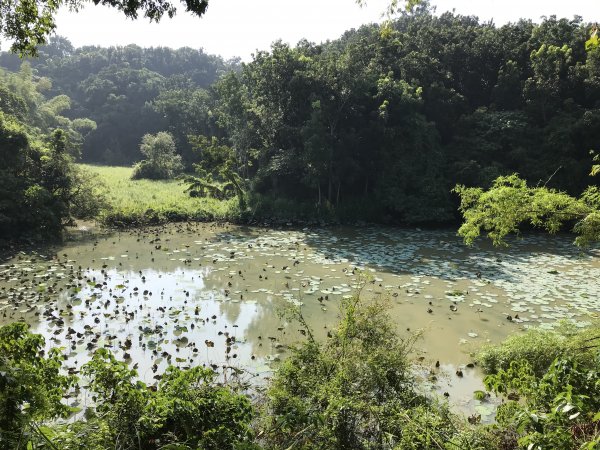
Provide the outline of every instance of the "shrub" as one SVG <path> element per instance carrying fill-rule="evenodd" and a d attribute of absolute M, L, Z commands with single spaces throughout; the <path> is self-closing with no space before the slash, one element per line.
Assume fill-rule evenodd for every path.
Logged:
<path fill-rule="evenodd" d="M 546 448 L 561 449 L 582 448 L 591 449 L 600 446 L 600 363 L 597 357 L 592 368 L 581 367 L 570 355 L 562 355 L 551 363 L 543 375 L 536 375 L 527 361 L 521 360 L 513 361 L 507 370 L 502 369 L 496 374 L 487 376 L 484 381 L 487 389 L 515 400 L 502 405 L 498 412 L 498 423 L 508 431 L 516 432 L 518 445 L 522 448 Z"/>
<path fill-rule="evenodd" d="M 132 179 L 139 179 L 143 178 L 154 179 L 172 179 L 183 171 L 182 157 L 176 153 L 176 147 L 172 134 L 165 132 L 160 132 L 155 135 L 149 134 L 144 135 L 140 147 L 140 151 L 146 158 L 136 164 L 132 175 Z"/>
<path fill-rule="evenodd" d="M 72 184 L 70 203 L 70 211 L 72 216 L 78 219 L 92 219 L 97 217 L 103 212 L 109 209 L 110 205 L 105 193 L 107 189 L 104 183 L 98 174 L 83 168 L 79 166 L 73 165 L 71 174 Z"/>
<path fill-rule="evenodd" d="M 519 448 L 591 449 L 600 446 L 600 328 L 597 324 L 584 330 L 578 330 L 571 325 L 563 324 L 555 331 L 530 330 L 522 335 L 511 337 L 502 344 L 484 349 L 478 356 L 484 368 L 492 373 L 483 380 L 487 389 L 510 400 L 499 407 L 497 415 L 497 422 L 511 438 Z"/>
<path fill-rule="evenodd" d="M 42 336 L 30 334 L 28 325 L 19 322 L 0 327 L 0 412 L 0 450 L 11 450 L 17 447 L 20 441 L 25 449 L 28 442 L 44 441 L 37 422 L 61 416 L 65 417 L 69 412 L 69 408 L 61 402 L 66 390 L 73 382 L 73 378 L 61 375 L 60 371 L 62 356 L 57 349 L 52 349 L 46 357 L 43 352 L 44 340 Z"/>
<path fill-rule="evenodd" d="M 249 426 L 254 414 L 250 401 L 245 395 L 238 394 L 228 387 L 218 386 L 215 381 L 216 375 L 212 370 L 201 367 L 196 367 L 185 370 L 173 367 L 167 369 L 156 390 L 152 390 L 140 381 L 136 381 L 137 371 L 129 369 L 125 363 L 117 361 L 111 353 L 104 349 L 99 349 L 91 361 L 84 366 L 84 372 L 90 379 L 90 390 L 95 394 L 97 419 L 89 422 L 90 426 L 97 427 L 99 431 L 110 429 L 108 437 L 112 447 L 125 449 L 132 448 L 155 449 L 172 444 L 184 444 L 190 448 L 214 449 L 231 448 L 238 444 L 251 441 L 253 435 Z"/>
<path fill-rule="evenodd" d="M 91 361 L 83 366 L 82 372 L 89 380 L 88 389 L 95 403 L 95 407 L 88 407 L 83 418 L 66 423 L 43 426 L 43 422 L 69 415 L 73 410 L 62 402 L 75 378 L 61 375 L 62 356 L 56 348 L 44 356 L 42 336 L 29 333 L 27 324 L 18 322 L 0 328 L 0 450 L 35 448 L 48 448 L 66 450 L 103 450 L 109 448 L 121 450 L 194 449 L 253 448 L 254 435 L 250 426 L 254 416 L 254 410 L 249 398 L 231 387 L 218 385 L 213 370 L 197 367 L 185 370 L 173 367 L 168 368 L 157 388 L 151 388 L 137 379 L 137 372 L 118 360 L 106 349 L 97 350 Z"/>
<path fill-rule="evenodd" d="M 315 341 L 309 328 L 305 330 L 308 340 L 296 348 L 276 373 L 268 393 L 264 424 L 267 444 L 275 448 L 364 449 L 403 448 L 422 449 L 443 448 L 455 431 L 452 417 L 445 405 L 437 404 L 417 391 L 409 357 L 415 338 L 401 339 L 386 312 L 386 305 L 379 301 L 366 304 L 357 298 L 343 301 L 342 308 L 343 319 L 325 344 Z"/>
<path fill-rule="evenodd" d="M 590 328 L 582 330 L 567 322 L 563 322 L 556 330 L 545 330 L 537 328 L 529 329 L 525 333 L 512 335 L 499 345 L 485 345 L 475 356 L 475 360 L 486 373 L 495 373 L 501 370 L 507 370 L 513 361 L 527 361 L 530 367 L 536 375 L 543 375 L 554 359 L 562 355 L 570 354 L 572 350 L 578 349 L 572 355 L 581 363 L 594 360 L 594 349 L 585 344 Z M 598 329 L 597 325 L 590 329 Z"/>

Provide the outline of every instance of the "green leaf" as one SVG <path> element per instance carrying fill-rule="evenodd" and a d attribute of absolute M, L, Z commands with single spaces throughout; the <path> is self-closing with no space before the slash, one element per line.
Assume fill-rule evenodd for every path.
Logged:
<path fill-rule="evenodd" d="M 474 392 L 474 398 L 481 401 L 481 400 L 485 399 L 486 395 L 486 392 L 481 390 L 477 390 L 475 391 Z"/>
<path fill-rule="evenodd" d="M 596 33 L 595 32 L 587 42 L 586 40 L 585 47 L 587 51 L 589 51 L 598 47 L 599 45 L 599 39 Z"/>

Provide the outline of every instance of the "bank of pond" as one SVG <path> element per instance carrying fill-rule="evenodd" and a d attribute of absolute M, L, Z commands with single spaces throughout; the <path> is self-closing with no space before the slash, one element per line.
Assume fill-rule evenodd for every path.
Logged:
<path fill-rule="evenodd" d="M 577 249 L 569 236 L 522 235 L 503 250 L 482 244 L 467 248 L 453 231 L 401 229 L 385 227 L 263 228 L 211 223 L 179 223 L 126 231 L 76 229 L 62 245 L 19 252 L 2 261 L 0 273 L 0 407 L 6 412 L 0 422 L 0 448 L 121 449 L 274 448 L 482 448 L 596 448 L 600 441 L 600 372 L 598 314 L 600 262 L 598 249 Z"/>

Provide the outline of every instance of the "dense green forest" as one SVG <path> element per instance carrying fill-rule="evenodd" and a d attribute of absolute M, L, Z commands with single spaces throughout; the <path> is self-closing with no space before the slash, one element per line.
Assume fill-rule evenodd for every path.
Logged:
<path fill-rule="evenodd" d="M 597 252 L 552 259 L 542 252 L 542 288 L 510 297 L 508 267 L 511 255 L 487 253 L 468 274 L 444 252 L 443 272 L 420 282 L 424 272 L 408 268 L 409 260 L 431 269 L 433 263 L 419 254 L 423 247 L 389 246 L 389 232 L 377 234 L 382 255 L 333 256 L 337 247 L 354 245 L 346 235 L 303 241 L 281 233 L 278 240 L 244 241 L 264 228 L 242 227 L 243 239 L 219 224 L 205 236 L 189 223 L 132 231 L 136 244 L 117 252 L 124 233 L 109 234 L 103 249 L 97 236 L 82 229 L 80 247 L 43 247 L 43 254 L 9 246 L 22 237 L 47 242 L 76 219 L 96 219 L 115 226 L 194 220 L 226 220 L 250 223 L 344 221 L 437 225 L 464 222 L 458 233 L 470 244 L 484 231 L 499 245 L 525 223 L 554 232 L 573 224 L 580 245 L 600 241 L 600 190 L 597 184 L 600 134 L 600 48 L 595 27 L 578 19 L 545 18 L 538 24 L 525 20 L 501 26 L 450 13 L 435 15 L 427 2 L 410 1 L 415 7 L 387 24 L 363 26 L 325 44 L 302 41 L 293 47 L 277 42 L 245 64 L 189 48 L 75 47 L 58 35 L 39 47 L 52 28 L 55 9 L 66 1 L 50 2 L 40 16 L 9 1 L 0 8 L 0 34 L 19 38 L 12 49 L 37 55 L 23 59 L 12 53 L 0 53 L 0 244 L 9 244 L 0 265 L 0 450 L 385 449 L 441 450 L 600 449 L 600 337 L 597 300 L 581 290 L 573 303 L 554 302 L 558 291 L 576 292 L 572 284 L 558 284 L 578 269 L 594 274 Z M 481 409 L 464 418 L 434 389 L 445 370 L 416 351 L 421 320 L 464 319 L 469 311 L 476 316 L 462 332 L 472 340 L 480 336 L 467 327 L 508 329 L 514 334 L 505 341 L 471 348 L 468 365 L 457 366 L 451 380 L 462 380 L 471 368 L 483 377 L 483 389 L 472 394 L 488 410 L 491 396 L 498 395 L 493 421 L 482 423 Z M 208 355 L 216 342 L 193 335 L 218 319 L 206 306 L 213 300 L 221 316 L 235 295 L 236 318 L 264 307 L 252 296 L 261 292 L 287 299 L 274 331 L 263 316 L 256 348 L 270 346 L 268 354 L 250 357 L 271 363 L 258 383 L 237 359 L 250 336 L 235 335 L 238 324 L 226 317 L 218 333 L 226 364 L 219 366 Z M 104 2 L 135 18 L 138 9 L 153 20 L 175 12 L 166 0 Z M 303 301 L 311 301 L 320 315 L 338 307 L 337 323 L 319 322 L 320 331 L 308 324 Z M 204 288 L 211 271 L 218 275 L 220 285 L 204 298 L 189 286 Z M 171 282 L 188 309 L 176 307 L 162 295 Z M 160 256 L 173 262 L 180 278 L 162 278 Z M 347 278 L 342 290 L 319 286 L 323 278 Z M 183 1 L 196 15 L 203 15 L 208 1 Z M 260 243 L 269 259 L 246 263 Z M 282 344 L 284 334 L 298 331 L 302 339 L 290 346 Z M 138 374 L 139 355 L 151 362 L 151 374 Z M 426 241 L 458 254 L 448 238 Z M 142 254 L 152 271 L 130 270 Z M 370 265 L 397 277 L 389 286 Z M 170 232 L 198 239 L 178 245 Z M 442 284 L 435 296 L 419 292 L 434 283 Z M 305 250 L 312 245 L 322 251 L 311 261 Z M 254 265 L 256 287 L 245 283 Z M 237 259 L 248 265 L 233 271 L 229 264 Z M 392 308 L 399 305 L 405 315 L 392 317 Z M 404 251 L 403 259 L 388 259 L 394 251 Z M 206 359 L 185 358 L 187 349 Z M 203 259 L 188 252 L 195 244 Z M 410 316 L 415 302 L 422 316 Z M 173 355 L 163 349 L 173 340 Z"/>
<path fill-rule="evenodd" d="M 71 108 L 68 112 L 68 117 L 87 117 L 95 121 L 97 126 L 85 139 L 82 149 L 82 159 L 86 161 L 117 165 L 130 164 L 140 159 L 139 144 L 143 135 L 171 129 L 177 132 L 181 152 L 188 150 L 187 134 L 210 133 L 210 119 L 207 115 L 210 105 L 207 90 L 223 75 L 238 67 L 237 61 L 224 62 L 222 58 L 206 54 L 200 50 L 185 48 L 174 50 L 166 48 L 143 49 L 134 45 L 118 48 L 87 47 L 76 49 L 64 38 L 54 37 L 47 46 L 40 48 L 38 57 L 27 60 L 37 76 L 50 80 L 47 96 L 67 95 L 71 101 Z M 13 53 L 1 53 L 0 65 L 10 71 L 18 72 L 23 60 Z"/>
<path fill-rule="evenodd" d="M 335 41 L 318 44 L 303 41 L 292 47 L 276 41 L 270 51 L 259 51 L 249 63 L 229 62 L 193 49 L 72 47 L 66 39 L 57 37 L 40 49 L 38 58 L 28 60 L 35 80 L 48 84 L 44 95 L 70 103 L 71 108 L 60 113 L 73 122 L 87 118 L 97 124 L 80 139 L 81 161 L 126 166 L 142 159 L 139 143 L 144 135 L 164 131 L 171 133 L 187 172 L 196 170 L 204 185 L 229 181 L 234 174 L 258 214 L 274 216 L 291 200 L 304 215 L 343 217 L 343 211 L 352 210 L 352 218 L 381 222 L 443 224 L 458 220 L 458 197 L 449 192 L 456 185 L 489 187 L 498 176 L 517 173 L 533 186 L 546 186 L 577 196 L 594 180 L 588 177 L 592 159 L 590 152 L 600 139 L 600 49 L 585 47 L 592 27 L 578 19 L 545 18 L 539 25 L 525 20 L 499 27 L 468 17 L 447 13 L 437 16 L 424 4 L 385 26 L 372 25 L 349 31 Z M 20 70 L 21 59 L 5 52 L 0 58 L 6 76 Z"/>
<path fill-rule="evenodd" d="M 72 164 L 73 155 L 78 155 L 85 137 L 96 128 L 96 123 L 87 118 L 78 117 L 72 120 L 64 115 L 71 106 L 71 100 L 65 95 L 50 96 L 48 92 L 51 86 L 50 80 L 33 75 L 30 65 L 24 63 L 17 73 L 2 71 L 0 75 L 0 143 L 0 235 L 3 239 L 17 237 L 34 229 L 37 236 L 56 236 L 73 217 L 88 218 L 95 217 L 102 202 L 94 194 L 94 190 L 85 173 Z"/>

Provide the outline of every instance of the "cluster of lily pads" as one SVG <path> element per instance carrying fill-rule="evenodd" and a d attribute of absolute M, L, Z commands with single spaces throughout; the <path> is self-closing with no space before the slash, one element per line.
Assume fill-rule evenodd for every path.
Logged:
<path fill-rule="evenodd" d="M 49 346 L 64 348 L 69 370 L 75 373 L 97 348 L 107 348 L 136 368 L 145 381 L 157 380 L 168 365 L 187 367 L 203 364 L 217 370 L 232 368 L 261 376 L 268 375 L 272 364 L 305 332 L 295 323 L 289 322 L 281 312 L 291 306 L 299 307 L 317 336 L 324 337 L 337 318 L 339 300 L 361 290 L 362 295 L 388 297 L 392 304 L 391 314 L 401 329 L 427 328 L 424 342 L 432 358 L 456 364 L 462 353 L 461 345 L 483 339 L 499 339 L 522 326 L 540 325 L 549 328 L 562 319 L 570 319 L 583 326 L 599 309 L 600 286 L 588 282 L 600 275 L 598 250 L 577 250 L 568 238 L 532 235 L 513 241 L 509 249 L 466 248 L 453 232 L 396 229 L 375 227 L 310 229 L 267 229 L 201 224 L 176 224 L 149 229 L 101 235 L 55 248 L 21 253 L 0 265 L 0 324 L 22 319 L 31 324 L 34 332 L 44 334 Z"/>

